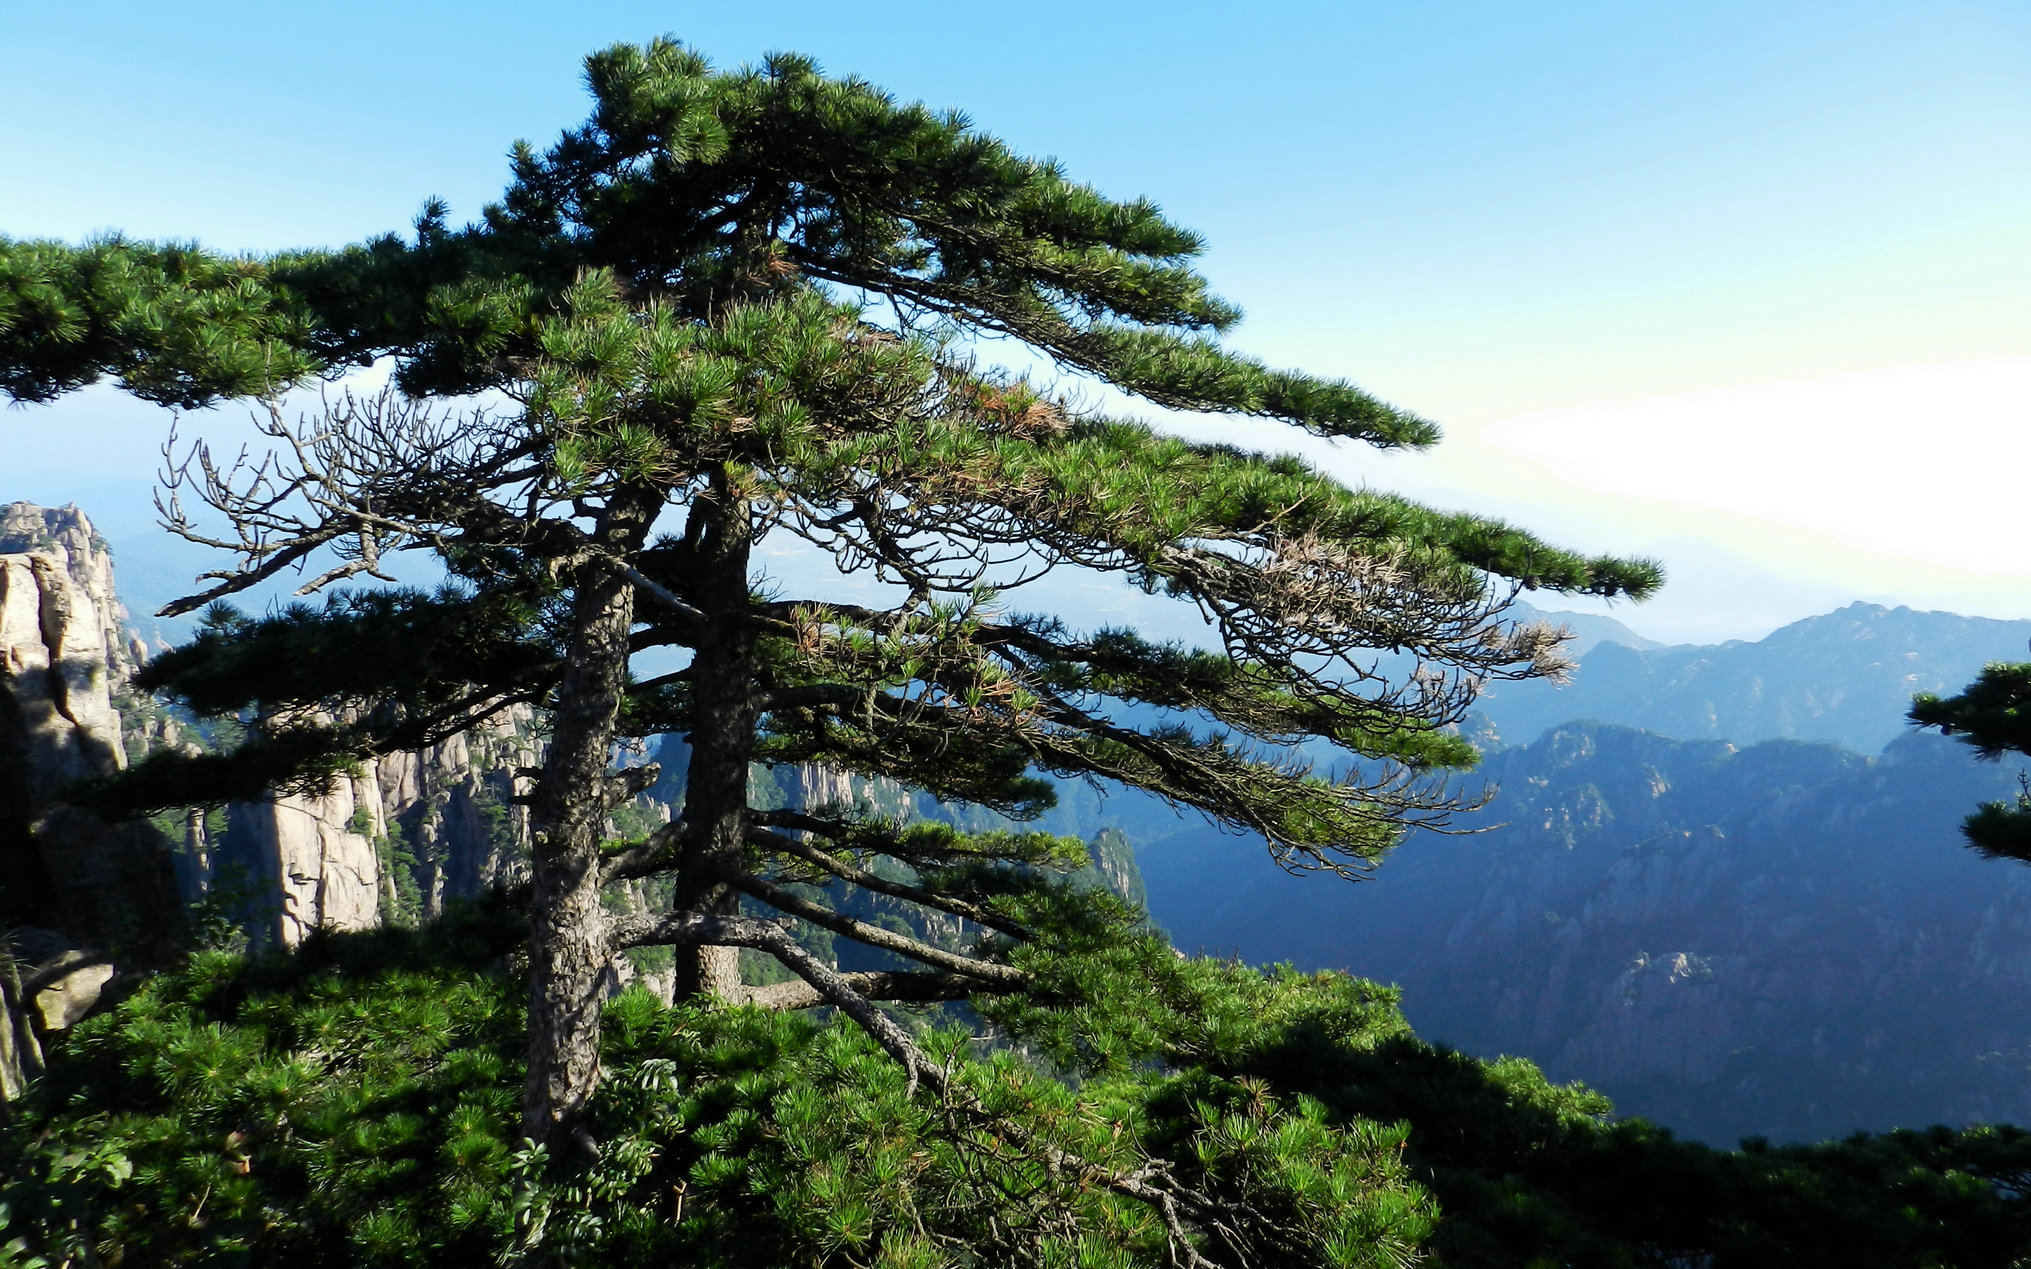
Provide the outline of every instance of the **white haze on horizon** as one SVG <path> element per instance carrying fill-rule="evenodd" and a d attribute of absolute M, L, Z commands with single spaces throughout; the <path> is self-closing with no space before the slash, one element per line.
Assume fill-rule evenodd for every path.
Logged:
<path fill-rule="evenodd" d="M 2031 473 L 2031 355 L 1903 366 L 1553 409 L 1451 427 L 1446 441 L 1428 453 L 1377 455 L 1365 447 L 1322 443 L 1270 424 L 1170 417 L 1164 423 L 1196 438 L 1300 451 L 1328 472 L 1433 503 L 1503 516 L 1562 546 L 1661 559 L 1670 579 L 1649 603 L 1607 605 L 1542 593 L 1526 596 L 1540 609 L 1606 612 L 1646 637 L 1679 644 L 1759 637 L 1784 624 L 1859 600 L 1996 617 L 2031 617 L 2031 554 L 2024 534 L 2026 473 Z M 0 434 L 9 457 L 0 501 L 77 502 L 134 561 L 188 556 L 159 543 L 148 498 L 172 416 L 102 384 L 50 405 L 0 410 Z M 227 454 L 257 437 L 242 407 L 186 415 L 181 435 L 205 434 Z M 1102 603 L 1104 587 L 1072 585 L 1086 611 L 1118 621 L 1149 602 L 1138 596 Z M 357 376 L 352 387 L 371 390 L 386 378 L 384 366 Z"/>
<path fill-rule="evenodd" d="M 1546 509 L 1548 535 L 1570 517 L 1593 522 L 1580 528 L 1588 546 L 1662 557 L 1673 579 L 1656 601 L 1616 611 L 1626 624 L 1654 638 L 1755 637 L 1788 620 L 1853 599 L 1998 617 L 2031 617 L 2031 543 L 2024 532 L 2031 482 L 2031 356 L 1901 366 L 1536 412 L 1476 428 L 1456 478 Z"/>

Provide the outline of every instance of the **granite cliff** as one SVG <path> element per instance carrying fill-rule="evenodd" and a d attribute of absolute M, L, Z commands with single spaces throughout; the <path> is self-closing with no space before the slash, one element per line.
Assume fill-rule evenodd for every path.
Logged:
<path fill-rule="evenodd" d="M 321 796 L 290 795 L 229 805 L 219 839 L 210 843 L 203 869 L 210 884 L 250 884 L 260 900 L 250 923 L 259 943 L 293 947 L 314 929 L 358 930 L 390 919 L 408 921 L 436 916 L 447 900 L 474 896 L 497 883 L 518 879 L 527 857 L 526 812 L 513 802 L 514 770 L 540 760 L 532 714 L 524 708 L 505 711 L 482 730 L 424 749 L 369 759 Z"/>
<path fill-rule="evenodd" d="M 139 963 L 178 943 L 188 905 L 209 896 L 226 904 L 259 945 L 293 946 L 313 928 L 360 929 L 384 920 L 434 916 L 447 900 L 514 878 L 526 853 L 525 816 L 513 801 L 513 771 L 539 758 L 533 717 L 527 710 L 503 712 L 486 730 L 424 750 L 372 759 L 320 797 L 288 796 L 231 805 L 222 812 L 111 824 L 73 802 L 77 790 L 157 748 L 202 746 L 207 728 L 129 690 L 128 681 L 147 653 L 117 595 L 111 553 L 82 511 L 14 503 L 0 509 L 0 933 L 5 935 L 9 1024 L 0 1030 L 0 1094 L 34 1064 L 36 1033 L 70 1025 L 120 964 Z"/>
<path fill-rule="evenodd" d="M 107 549 L 77 508 L 47 510 L 17 503 L 0 510 L 0 921 L 16 931 L 15 944 L 105 947 L 149 941 L 176 906 L 167 840 L 150 824 L 106 824 L 71 801 L 78 786 L 125 769 L 130 745 L 116 701 L 141 649 L 125 636 Z"/>
<path fill-rule="evenodd" d="M 0 510 L 0 938 L 0 989 L 6 1007 L 0 1033 L 0 1097 L 12 1096 L 39 1062 L 39 1034 L 71 1026 L 121 965 L 174 938 L 180 915 L 168 837 L 147 821 L 109 823 L 73 802 L 78 787 L 125 768 L 129 744 L 115 700 L 142 649 L 128 641 L 113 588 L 110 555 L 82 513 L 73 507 L 47 510 L 16 502 Z"/>

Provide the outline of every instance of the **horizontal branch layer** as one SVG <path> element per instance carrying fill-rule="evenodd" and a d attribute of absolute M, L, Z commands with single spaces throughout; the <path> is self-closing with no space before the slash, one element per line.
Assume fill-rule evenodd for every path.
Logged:
<path fill-rule="evenodd" d="M 1023 984 L 1030 979 L 1026 972 L 1013 966 L 954 953 L 839 913 L 755 876 L 739 876 L 727 879 L 734 887 L 780 910 L 855 941 L 890 951 L 917 961 L 995 983 Z"/>
<path fill-rule="evenodd" d="M 928 1003 L 965 999 L 971 996 L 1018 990 L 1016 986 L 988 984 L 970 976 L 952 973 L 904 971 L 861 971 L 840 973 L 841 981 L 869 1001 Z M 774 1011 L 791 1011 L 831 1003 L 817 988 L 801 980 L 744 989 L 738 1002 Z"/>
<path fill-rule="evenodd" d="M 760 829 L 749 829 L 748 840 L 752 844 L 800 859 L 863 889 L 946 912 L 1016 938 L 1028 938 L 1031 932 L 1020 923 L 965 900 L 884 878 L 840 860 L 810 844 L 787 835 Z"/>

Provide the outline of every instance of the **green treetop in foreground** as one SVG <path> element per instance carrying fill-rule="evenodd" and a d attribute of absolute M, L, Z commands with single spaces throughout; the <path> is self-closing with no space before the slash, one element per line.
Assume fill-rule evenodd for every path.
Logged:
<path fill-rule="evenodd" d="M 600 1079 L 600 1014 L 610 962 L 628 947 L 676 947 L 684 997 L 837 1008 L 899 1064 L 906 1086 L 1049 1170 L 1146 1208 L 1176 1257 L 1351 1263 L 1351 1233 L 1261 1160 L 1268 1145 L 1201 1134 L 1136 1162 L 1005 1114 L 874 1002 L 967 999 L 1033 1034 L 1060 1033 L 1072 1064 L 1128 1061 L 1106 1038 L 1142 1009 L 1162 950 L 1119 906 L 1052 880 L 1076 842 L 893 823 L 840 807 L 763 811 L 749 805 L 751 766 L 809 762 L 882 777 L 1021 819 L 1050 803 L 1049 776 L 1123 782 L 1263 840 L 1284 865 L 1351 873 L 1459 805 L 1441 777 L 1474 755 L 1450 730 L 1484 681 L 1557 672 L 1559 635 L 1500 619 L 1516 587 L 1641 598 L 1660 580 L 1650 563 L 1577 557 L 1500 523 L 1339 485 L 1295 459 L 1183 442 L 972 358 L 975 337 L 1011 338 L 1065 371 L 1170 409 L 1277 419 L 1315 435 L 1393 447 L 1431 444 L 1436 428 L 1345 383 L 1271 369 L 1218 344 L 1237 316 L 1187 264 L 1201 245 L 1146 202 L 1114 203 L 966 125 L 787 56 L 731 73 L 663 41 L 591 57 L 592 118 L 544 152 L 518 146 L 508 194 L 463 230 L 430 206 L 413 239 L 251 260 L 128 242 L 0 242 L 0 384 L 18 400 L 44 401 L 105 376 L 167 405 L 259 397 L 280 455 L 260 467 L 217 465 L 201 447 L 169 488 L 170 527 L 238 554 L 182 612 L 309 567 L 306 592 L 382 572 L 391 551 L 434 551 L 454 580 L 436 593 L 370 587 L 258 620 L 215 606 L 195 641 L 152 662 L 142 682 L 208 714 L 253 711 L 265 724 L 234 754 L 151 758 L 104 795 L 130 811 L 316 784 L 360 757 L 440 741 L 521 702 L 544 711 L 544 764 L 524 774 L 532 827 L 526 1135 L 600 1152 L 583 1112 Z M 1211 624 L 1215 652 L 1016 613 L 1020 585 L 1058 568 L 1088 569 L 1189 604 Z M 642 840 L 609 841 L 609 814 L 658 775 L 612 762 L 620 742 L 669 732 L 689 738 L 683 815 Z M 397 359 L 396 390 L 291 423 L 272 402 L 284 387 L 387 356 Z M 757 547 L 772 536 L 799 539 L 880 598 L 784 594 L 759 571 Z M 912 905 L 962 933 L 941 942 L 842 915 L 801 884 L 845 881 Z M 761 913 L 779 914 L 895 954 L 901 969 L 842 974 Z M 649 876 L 668 879 L 667 906 L 610 912 L 602 892 Z M 772 955 L 792 981 L 759 988 L 741 982 L 737 948 Z M 631 657 L 675 648 L 681 669 L 637 680 Z M 1307 739 L 1338 747 L 1331 771 L 1289 756 Z M 1312 1133 L 1302 1109 L 1266 1132 Z"/>
<path fill-rule="evenodd" d="M 253 960 L 208 952 L 151 979 L 115 1011 L 92 1018 L 63 1046 L 23 1118 L 0 1128 L 0 1267 L 103 1264 L 307 1269 L 554 1264 L 779 1269 L 783 1266 L 1173 1265 L 1168 1232 L 1146 1205 L 1042 1167 L 1009 1136 L 950 1101 L 910 1092 L 905 1073 L 852 1025 L 750 1009 L 666 1008 L 637 988 L 608 1004 L 604 1078 L 586 1113 L 605 1155 L 564 1178 L 516 1186 L 539 1159 L 514 1143 L 519 986 L 491 968 L 525 933 L 499 898 L 426 927 L 316 936 L 291 956 Z M 1342 975 L 1301 975 L 1163 956 L 1146 985 L 1173 1005 L 1142 1066 L 1093 1073 L 1074 1091 L 1008 1050 L 955 1062 L 952 1075 L 1005 1119 L 1035 1126 L 1089 1158 L 1132 1170 L 1151 1155 L 1219 1158 L 1226 1196 L 1261 1200 L 1277 1181 L 1281 1228 L 1338 1237 L 1261 1249 L 1252 1264 L 1494 1269 L 1536 1265 L 1737 1269 L 2011 1265 L 2031 1243 L 2031 1134 L 2005 1126 L 1889 1134 L 1824 1145 L 1713 1151 L 1637 1120 L 1602 1123 L 1603 1099 L 1579 1086 L 1554 1087 L 1522 1059 L 1480 1062 L 1418 1042 L 1383 989 Z M 927 1048 L 968 1046 L 964 1031 L 920 1036 Z"/>

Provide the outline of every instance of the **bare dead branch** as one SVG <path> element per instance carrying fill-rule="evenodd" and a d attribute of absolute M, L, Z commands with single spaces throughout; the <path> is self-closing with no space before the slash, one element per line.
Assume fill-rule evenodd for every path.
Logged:
<path fill-rule="evenodd" d="M 359 575 L 392 581 L 382 564 L 389 552 L 421 546 L 444 552 L 459 543 L 511 544 L 538 526 L 506 508 L 520 490 L 542 506 L 543 470 L 525 461 L 542 442 L 485 409 L 436 416 L 426 406 L 391 391 L 363 397 L 349 393 L 325 401 L 321 413 L 290 422 L 272 400 L 255 424 L 276 447 L 257 460 L 245 450 L 224 466 L 202 440 L 179 456 L 175 433 L 166 444 L 156 504 L 165 528 L 188 541 L 234 554 L 232 566 L 204 575 L 218 584 L 168 605 L 165 615 L 185 612 L 253 587 L 287 570 L 301 570 L 318 551 L 331 550 L 339 559 L 296 590 L 305 595 Z M 184 493 L 224 520 L 229 536 L 206 532 L 192 519 Z"/>

